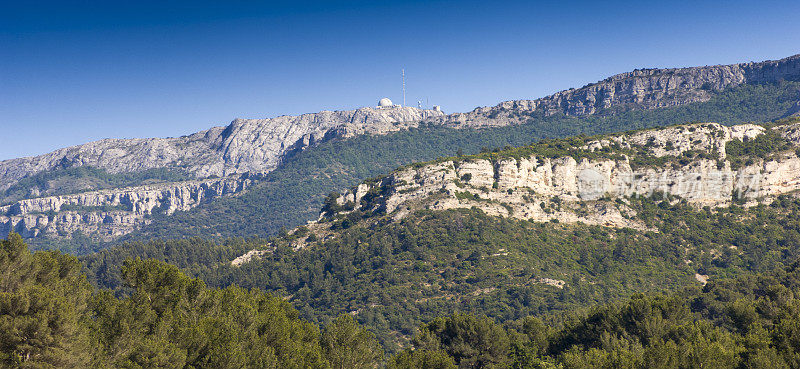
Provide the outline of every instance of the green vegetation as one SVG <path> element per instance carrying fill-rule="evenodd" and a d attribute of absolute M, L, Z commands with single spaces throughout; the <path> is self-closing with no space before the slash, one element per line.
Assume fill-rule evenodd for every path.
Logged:
<path fill-rule="evenodd" d="M 793 106 L 800 88 L 800 83 L 788 81 L 776 84 L 745 85 L 719 92 L 709 102 L 645 111 L 631 111 L 609 116 L 593 116 L 584 118 L 557 116 L 546 117 L 535 114 L 527 118 L 529 123 L 507 127 L 457 130 L 439 127 L 421 127 L 384 136 L 361 136 L 350 139 L 329 141 L 286 159 L 280 167 L 266 176 L 263 181 L 239 196 L 218 199 L 186 212 L 177 212 L 171 216 L 157 215 L 151 225 L 122 239 L 122 241 L 162 238 L 255 236 L 265 237 L 276 234 L 281 228 L 291 228 L 316 218 L 326 195 L 356 185 L 363 179 L 385 174 L 400 166 L 461 153 L 477 153 L 486 147 L 525 146 L 542 139 L 617 132 L 690 122 L 716 122 L 728 125 L 750 122 L 767 122 L 781 117 Z M 49 240 L 42 240 L 39 247 L 48 247 Z M 556 147 L 551 150 L 554 156 L 558 151 Z M 645 165 L 658 163 L 641 162 Z"/>
<path fill-rule="evenodd" d="M 726 145 L 727 160 L 731 162 L 731 167 L 735 170 L 743 166 L 752 165 L 756 159 L 768 160 L 780 152 L 789 150 L 793 147 L 792 143 L 773 130 L 767 129 L 764 134 L 760 135 L 753 139 L 749 139 L 745 137 L 744 141 L 738 140 L 731 140 Z"/>
<path fill-rule="evenodd" d="M 121 270 L 126 296 L 119 299 L 107 291 L 94 289 L 80 272 L 80 265 L 75 257 L 52 251 L 31 254 L 19 235 L 13 234 L 0 243 L 0 343 L 0 366 L 26 368 L 357 368 L 374 368 L 383 361 L 383 354 L 373 335 L 359 326 L 348 316 L 340 317 L 320 333 L 317 327 L 298 318 L 298 313 L 282 300 L 255 289 L 249 291 L 238 287 L 211 290 L 200 280 L 187 277 L 175 267 L 155 260 L 127 260 Z"/>
<path fill-rule="evenodd" d="M 668 164 L 688 164 L 691 160 L 703 158 L 717 160 L 718 156 L 716 152 L 707 152 L 699 150 L 685 151 L 679 155 L 654 156 L 649 146 L 633 146 L 629 148 L 622 148 L 617 145 L 607 146 L 593 150 L 581 148 L 592 141 L 596 141 L 603 136 L 592 136 L 581 135 L 563 139 L 544 139 L 525 146 L 492 150 L 473 155 L 456 157 L 440 158 L 430 162 L 420 162 L 407 165 L 410 167 L 419 168 L 434 162 L 453 161 L 456 165 L 460 162 L 479 159 L 488 160 L 493 162 L 505 158 L 513 158 L 517 159 L 535 157 L 545 159 L 552 159 L 570 157 L 578 161 L 582 159 L 597 160 L 597 159 L 622 160 L 627 156 L 633 169 L 644 167 L 662 167 Z"/>
<path fill-rule="evenodd" d="M 78 205 L 66 204 L 61 206 L 60 211 L 75 211 L 84 213 L 93 212 L 101 212 L 124 211 L 131 211 L 130 206 L 122 205 L 113 205 L 91 206 L 86 206 Z"/>
<path fill-rule="evenodd" d="M 390 357 L 385 356 L 373 333 L 360 326 L 349 314 L 339 315 L 322 330 L 299 318 L 298 312 L 281 299 L 255 289 L 247 290 L 239 287 L 209 288 L 200 280 L 187 277 L 175 267 L 156 260 L 128 259 L 121 269 L 123 297 L 116 298 L 110 291 L 94 289 L 80 272 L 78 260 L 56 251 L 30 253 L 18 234 L 0 242 L 0 350 L 0 367 L 186 368 L 377 368 L 386 363 L 388 368 L 743 368 L 793 368 L 800 365 L 800 263 L 787 263 L 760 273 L 743 272 L 736 278 L 714 278 L 704 287 L 689 284 L 671 293 L 635 294 L 619 301 L 552 314 L 535 311 L 516 318 L 461 312 L 451 314 L 445 304 L 435 317 L 413 329 L 411 344 Z M 526 303 L 525 295 L 512 298 L 519 303 Z"/>
<path fill-rule="evenodd" d="M 4 367 L 22 367 L 23 363 L 30 367 L 86 367 L 91 359 L 86 356 L 91 340 L 91 333 L 86 316 L 92 288 L 80 271 L 81 267 L 75 258 L 57 252 L 30 254 L 19 235 L 11 234 L 6 241 L 0 241 L 0 327 L 0 365 Z"/>
<path fill-rule="evenodd" d="M 623 302 L 598 306 L 583 313 L 567 316 L 564 323 L 557 326 L 549 326 L 533 316 L 505 323 L 505 329 L 496 323 L 483 317 L 459 314 L 441 318 L 422 326 L 413 339 L 415 351 L 406 350 L 394 357 L 394 367 L 445 368 L 453 363 L 462 368 L 644 368 L 794 368 L 800 366 L 800 301 L 796 297 L 800 291 L 800 265 L 796 264 L 765 273 L 711 282 L 703 288 L 693 287 L 672 295 L 652 294 L 638 294 Z M 417 357 L 435 357 L 437 361 L 415 366 Z"/>
<path fill-rule="evenodd" d="M 248 249 L 263 248 L 263 241 L 230 241 L 224 244 L 186 240 L 122 246 L 82 258 L 96 283 L 115 289 L 122 284 L 117 267 L 127 258 L 152 257 L 175 264 L 217 288 L 232 285 L 262 289 L 288 298 L 305 319 L 324 326 L 342 313 L 352 313 L 358 321 L 374 331 L 389 353 L 400 349 L 420 324 L 450 311 L 485 315 L 500 321 L 512 321 L 533 314 L 552 324 L 559 322 L 561 312 L 626 298 L 637 292 L 674 291 L 696 283 L 695 273 L 709 276 L 712 280 L 779 269 L 800 256 L 800 200 L 784 195 L 769 206 L 762 205 L 744 210 L 737 206 L 718 210 L 698 209 L 675 199 L 629 199 L 639 221 L 659 232 L 609 228 L 579 224 L 539 223 L 487 216 L 478 210 L 422 211 L 395 222 L 387 218 L 354 212 L 356 218 L 330 221 L 335 237 L 309 241 L 315 244 L 297 251 L 290 243 L 297 235 L 271 239 L 275 250 L 237 268 L 228 262 Z M 542 282 L 547 279 L 564 281 L 563 289 Z"/>
<path fill-rule="evenodd" d="M 599 137 L 582 135 L 560 139 L 543 139 L 535 143 L 519 147 L 512 147 L 508 146 L 504 148 L 469 156 L 457 158 L 448 158 L 448 160 L 460 161 L 476 159 L 483 159 L 492 161 L 504 158 L 513 158 L 517 159 L 535 156 L 541 158 L 548 158 L 552 159 L 564 157 L 572 157 L 577 161 L 583 158 L 592 159 L 606 158 L 616 160 L 622 160 L 621 153 L 629 153 L 619 149 L 612 150 L 609 148 L 605 148 L 593 151 L 580 148 L 588 142 Z M 424 165 L 424 163 L 416 163 L 411 166 L 417 166 Z"/>
<path fill-rule="evenodd" d="M 640 128 L 697 120 L 736 123 L 779 118 L 796 98 L 799 82 L 775 84 L 744 86 L 719 93 L 712 101 L 675 108 L 584 118 L 530 116 L 530 123 L 512 127 L 457 131 L 439 127 L 423 127 L 385 136 L 334 140 L 291 157 L 248 192 L 172 216 L 154 215 L 152 226 L 127 238 L 169 237 L 175 240 L 127 243 L 77 259 L 57 251 L 31 253 L 18 235 L 12 233 L 0 246 L 0 367 L 195 368 L 674 368 L 799 368 L 800 360 L 800 200 L 795 194 L 780 196 L 770 204 L 748 208 L 698 209 L 679 199 L 659 196 L 617 200 L 633 209 L 643 229 L 616 229 L 582 224 L 542 223 L 488 216 L 477 209 L 415 212 L 398 221 L 381 213 L 349 212 L 356 204 L 338 205 L 336 191 L 404 164 L 456 152 L 461 159 L 521 155 L 595 157 L 631 156 L 634 165 L 659 165 L 693 159 L 710 153 L 692 152 L 656 160 L 646 154 L 648 147 L 594 151 L 574 149 L 589 138 L 546 139 Z M 183 175 L 164 172 L 118 176 L 88 168 L 65 168 L 26 179 L 22 186 L 57 193 L 95 186 L 119 186 L 144 180 L 169 180 Z M 736 167 L 788 150 L 787 141 L 772 132 L 754 139 L 727 144 L 728 155 Z M 82 254 L 98 247 L 77 231 L 68 244 L 41 244 L 35 247 L 66 247 Z M 321 206 L 327 214 L 325 234 L 316 234 L 313 226 L 285 230 L 315 216 Z M 230 261 L 254 248 L 265 253 L 238 267 Z M 387 185 L 370 190 L 364 201 L 373 201 L 388 189 Z M 550 212 L 563 206 L 560 198 L 538 204 Z M 5 199 L 21 197 L 26 187 L 6 190 Z M 225 238 L 231 234 L 274 236 L 269 239 Z M 482 147 L 525 146 L 536 140 L 537 145 L 491 151 Z M 298 250 L 294 243 L 301 239 L 311 244 Z M 456 197 L 478 199 L 466 191 Z M 697 278 L 711 280 L 703 288 Z"/>
<path fill-rule="evenodd" d="M 115 291 L 122 291 L 123 281 L 119 272 L 121 266 L 125 259 L 150 258 L 165 261 L 178 266 L 190 275 L 205 275 L 214 274 L 213 270 L 220 261 L 229 261 L 260 245 L 264 245 L 266 241 L 255 239 L 247 240 L 239 238 L 226 239 L 222 244 L 198 238 L 166 241 L 158 240 L 147 242 L 136 242 L 128 243 L 121 247 L 114 248 L 115 252 L 106 251 L 86 256 L 81 259 L 86 268 L 90 271 L 88 278 L 93 284 L 105 287 Z"/>

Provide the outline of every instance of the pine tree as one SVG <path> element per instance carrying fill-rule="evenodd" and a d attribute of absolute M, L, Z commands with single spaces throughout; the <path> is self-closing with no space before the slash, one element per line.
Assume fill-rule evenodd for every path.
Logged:
<path fill-rule="evenodd" d="M 321 342 L 324 353 L 334 369 L 351 369 L 374 368 L 382 361 L 383 351 L 374 334 L 359 325 L 350 315 L 342 314 L 337 319 L 327 326 L 322 336 Z"/>

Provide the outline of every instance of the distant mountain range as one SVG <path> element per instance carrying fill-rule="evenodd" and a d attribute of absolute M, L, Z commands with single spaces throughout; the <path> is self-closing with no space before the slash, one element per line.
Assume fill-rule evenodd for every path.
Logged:
<path fill-rule="evenodd" d="M 471 154 L 486 146 L 520 145 L 545 137 L 617 131 L 698 120 L 731 124 L 749 121 L 770 121 L 800 112 L 800 54 L 776 61 L 674 69 L 643 69 L 617 75 L 577 89 L 569 89 L 541 99 L 509 101 L 463 113 L 446 115 L 440 111 L 397 106 L 286 116 L 270 119 L 237 119 L 225 127 L 217 127 L 183 137 L 127 140 L 108 139 L 63 149 L 35 157 L 0 161 L 0 232 L 16 231 L 42 247 L 57 247 L 76 253 L 91 251 L 87 243 L 110 242 L 135 234 L 137 239 L 153 237 L 179 238 L 213 230 L 210 235 L 269 235 L 282 226 L 291 227 L 309 220 L 326 193 L 353 185 L 365 175 L 377 175 L 399 165 L 455 154 L 455 147 Z M 340 162 L 334 149 L 345 152 L 348 146 L 360 148 L 355 160 Z M 237 225 L 217 226 L 224 213 L 235 223 L 253 222 L 259 230 Z M 187 224 L 186 229 L 172 233 L 162 231 L 172 219 L 182 219 L 174 228 Z M 236 218 L 252 213 L 267 214 L 265 218 Z M 60 243 L 78 239 L 81 246 Z"/>

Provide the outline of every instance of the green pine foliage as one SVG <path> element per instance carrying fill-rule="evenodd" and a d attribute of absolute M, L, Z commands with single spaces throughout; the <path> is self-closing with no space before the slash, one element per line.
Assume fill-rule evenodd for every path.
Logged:
<path fill-rule="evenodd" d="M 428 351 L 420 349 L 414 350 L 407 350 L 393 356 L 388 364 L 388 368 L 393 369 L 416 369 L 420 368 L 435 369 L 456 369 L 457 367 L 453 358 L 445 352 L 441 350 L 433 351 Z"/>
<path fill-rule="evenodd" d="M 319 345 L 319 334 L 316 327 L 297 319 L 297 313 L 288 304 L 279 299 L 255 290 L 248 291 L 235 286 L 222 289 L 210 289 L 200 280 L 187 277 L 175 267 L 152 259 L 144 260 L 128 260 L 122 269 L 123 280 L 134 292 L 128 297 L 118 301 L 108 292 L 98 294 L 93 309 L 98 337 L 102 345 L 100 360 L 102 364 L 118 367 L 176 367 L 243 368 L 279 367 L 286 368 L 323 368 L 327 366 Z"/>
<path fill-rule="evenodd" d="M 751 208 L 747 215 L 736 205 L 715 213 L 657 199 L 629 199 L 642 218 L 657 226 L 661 232 L 628 232 L 579 225 L 541 224 L 485 216 L 476 211 L 421 212 L 405 224 L 359 222 L 329 241 L 298 251 L 286 249 L 278 238 L 272 256 L 262 260 L 260 283 L 284 284 L 288 292 L 293 282 L 306 281 L 290 300 L 301 310 L 297 311 L 287 301 L 255 288 L 212 288 L 160 260 L 126 258 L 119 270 L 122 285 L 115 291 L 97 290 L 88 283 L 74 257 L 51 251 L 31 254 L 18 234 L 0 243 L 0 361 L 7 367 L 232 368 L 236 367 L 313 368 L 595 368 L 791 368 L 800 366 L 800 264 L 797 260 L 800 199 L 784 195 L 770 205 Z M 201 274 L 200 264 L 230 256 L 254 244 L 241 240 L 223 244 L 203 244 L 204 248 L 224 249 L 192 256 L 190 241 L 176 241 L 162 257 L 174 256 Z M 548 264 L 574 272 L 564 289 L 538 285 L 527 291 L 516 282 L 560 269 L 544 269 Z M 410 341 L 387 358 L 375 337 L 403 334 L 396 328 L 410 323 Z M 204 278 L 258 276 L 245 266 L 238 268 L 208 268 Z M 535 273 L 517 280 L 520 265 L 536 266 L 534 257 L 524 265 L 508 261 L 533 254 L 542 260 Z M 710 282 L 702 288 L 688 276 L 695 271 L 709 274 Z M 351 312 L 328 318 L 315 299 L 337 310 Z M 680 276 L 674 285 L 651 285 L 672 274 Z M 418 298 L 416 291 L 430 293 L 436 285 L 445 293 Z M 380 304 L 405 299 L 396 312 Z M 111 249 L 103 255 L 107 267 L 113 261 Z M 160 252 L 137 243 L 139 251 Z M 501 245 L 509 255 L 494 252 Z M 363 328 L 351 315 L 367 322 Z M 353 264 L 362 259 L 372 264 Z"/>
<path fill-rule="evenodd" d="M 108 290 L 95 290 L 81 272 L 81 266 L 76 258 L 56 251 L 30 253 L 19 235 L 13 234 L 0 244 L 0 367 L 31 368 L 374 368 L 383 363 L 383 353 L 374 335 L 360 326 L 348 316 L 335 320 L 321 335 L 317 326 L 299 318 L 299 314 L 284 300 L 258 290 L 232 286 L 221 289 L 208 288 L 203 281 L 188 277 L 176 267 L 153 259 L 127 259 L 121 269 L 125 297 L 117 298 Z"/>
<path fill-rule="evenodd" d="M 81 266 L 75 257 L 55 252 L 43 252 L 31 255 L 19 234 L 10 234 L 8 239 L 0 242 L 0 367 L 57 367 L 67 368 L 88 367 L 94 350 L 89 327 L 88 314 L 92 288 L 81 271 Z"/>
<path fill-rule="evenodd" d="M 748 274 L 738 278 L 713 281 L 703 288 L 693 287 L 674 294 L 638 294 L 625 301 L 597 306 L 582 313 L 566 315 L 564 323 L 552 328 L 531 317 L 501 325 L 484 317 L 455 314 L 422 326 L 414 339 L 413 351 L 409 349 L 395 355 L 390 361 L 396 367 L 411 367 L 416 351 L 429 352 L 431 346 L 443 351 L 461 368 L 642 368 L 794 368 L 800 366 L 800 301 L 796 298 L 800 292 L 800 264 L 795 264 L 762 274 Z M 416 368 L 436 368 L 443 366 L 423 364 Z"/>
<path fill-rule="evenodd" d="M 325 328 L 321 338 L 321 343 L 323 351 L 330 362 L 331 368 L 338 369 L 359 369 L 374 368 L 376 364 L 383 361 L 383 349 L 376 339 L 374 334 L 362 327 L 349 314 L 342 314 Z"/>
<path fill-rule="evenodd" d="M 726 145 L 726 159 L 731 162 L 731 168 L 735 170 L 743 166 L 752 165 L 757 159 L 766 160 L 780 152 L 791 149 L 793 146 L 791 142 L 773 130 L 767 129 L 764 133 L 753 139 L 735 140 L 729 141 Z"/>
<path fill-rule="evenodd" d="M 147 242 L 131 242 L 110 251 L 97 253 L 86 256 L 81 259 L 88 271 L 88 278 L 93 284 L 119 292 L 123 289 L 124 283 L 121 273 L 121 267 L 126 259 L 154 259 L 180 266 L 182 270 L 191 275 L 213 275 L 217 264 L 222 260 L 229 261 L 266 242 L 265 240 L 232 238 L 220 243 L 197 238 L 178 240 L 158 240 Z"/>
<path fill-rule="evenodd" d="M 510 341 L 506 331 L 489 318 L 457 313 L 445 318 L 441 317 L 421 326 L 413 341 L 414 348 L 427 352 L 435 352 L 442 349 L 460 367 L 477 368 L 507 367 L 508 363 L 508 353 L 510 346 Z"/>

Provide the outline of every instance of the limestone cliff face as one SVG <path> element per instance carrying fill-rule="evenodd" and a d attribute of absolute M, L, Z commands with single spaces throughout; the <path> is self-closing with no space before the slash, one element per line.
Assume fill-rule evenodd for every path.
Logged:
<path fill-rule="evenodd" d="M 631 135 L 616 135 L 589 142 L 582 149 L 586 152 L 611 152 L 604 158 L 542 157 L 533 155 L 520 157 L 500 157 L 491 160 L 476 158 L 443 161 L 397 171 L 375 183 L 363 183 L 339 198 L 340 205 L 354 204 L 362 210 L 383 211 L 400 219 L 411 211 L 424 208 L 436 210 L 479 207 L 489 214 L 541 221 L 556 219 L 563 222 L 582 222 L 612 226 L 642 228 L 624 205 L 624 199 L 634 196 L 649 196 L 655 193 L 669 194 L 699 206 L 722 206 L 735 200 L 751 205 L 761 201 L 769 202 L 771 197 L 800 189 L 800 159 L 793 150 L 777 154 L 776 158 L 733 169 L 726 159 L 725 147 L 728 141 L 753 139 L 763 133 L 764 128 L 755 124 L 727 127 L 711 123 L 681 126 L 639 132 Z M 628 157 L 612 158 L 613 151 L 646 147 L 654 158 L 675 159 L 659 165 L 634 165 Z M 780 133 L 798 146 L 799 124 L 780 128 Z M 677 161 L 688 154 L 704 153 L 689 160 Z"/>
<path fill-rule="evenodd" d="M 231 173 L 254 172 L 264 172 L 273 169 L 279 162 L 283 154 L 301 150 L 332 137 L 351 137 L 363 134 L 384 134 L 417 125 L 420 120 L 443 115 L 442 111 L 418 109 L 411 107 L 395 107 L 383 109 L 364 108 L 352 111 L 323 112 L 298 116 L 284 116 L 272 119 L 254 120 L 236 120 L 227 127 L 222 142 L 220 152 L 224 164 L 222 168 L 205 168 L 199 172 L 201 175 L 212 174 L 226 175 Z"/>
<path fill-rule="evenodd" d="M 236 194 L 245 190 L 254 181 L 250 177 L 237 175 L 218 179 L 212 179 L 88 192 L 79 194 L 46 197 L 22 200 L 10 205 L 0 207 L 0 233 L 6 234 L 12 230 L 28 238 L 45 235 L 68 237 L 76 230 L 106 240 L 129 233 L 147 222 L 147 216 L 156 212 L 167 214 L 190 209 L 209 199 Z"/>
<path fill-rule="evenodd" d="M 442 115 L 441 111 L 420 109 L 409 107 L 394 107 L 382 109 L 364 108 L 348 111 L 327 111 L 297 116 L 285 116 L 269 119 L 236 119 L 226 127 L 217 127 L 190 135 L 176 138 L 130 139 L 106 139 L 82 145 L 62 149 L 40 156 L 0 161 L 0 190 L 5 190 L 25 176 L 59 167 L 90 166 L 103 169 L 111 173 L 124 173 L 156 168 L 173 168 L 185 171 L 199 178 L 214 176 L 221 177 L 248 172 L 263 173 L 272 170 L 286 154 L 303 149 L 333 137 L 348 137 L 360 134 L 382 134 L 408 127 L 409 123 Z"/>
<path fill-rule="evenodd" d="M 33 188 L 30 197 L 0 208 L 0 233 L 5 234 L 13 230 L 27 237 L 50 236 L 67 237 L 76 230 L 106 241 L 128 233 L 148 222 L 146 215 L 156 211 L 167 214 L 190 209 L 211 198 L 234 194 L 245 190 L 259 174 L 268 172 L 275 168 L 284 157 L 334 137 L 349 137 L 362 134 L 383 134 L 418 124 L 421 120 L 442 115 L 442 111 L 393 106 L 379 109 L 365 108 L 349 111 L 328 111 L 297 116 L 283 116 L 271 119 L 237 119 L 225 128 L 219 127 L 179 138 L 135 139 L 127 140 L 109 139 L 63 149 L 41 156 L 0 161 L 0 191 L 7 189 L 23 177 L 54 168 L 88 166 L 104 169 L 110 173 L 125 173 L 157 168 L 169 168 L 187 172 L 200 179 L 188 181 L 86 192 L 70 195 L 41 197 Z"/>
<path fill-rule="evenodd" d="M 467 126 L 500 126 L 525 122 L 531 114 L 579 116 L 622 111 L 633 109 L 649 109 L 682 105 L 694 102 L 709 101 L 713 92 L 747 83 L 775 82 L 782 80 L 800 80 L 800 54 L 776 61 L 686 68 L 662 69 L 643 69 L 616 75 L 578 89 L 570 89 L 536 100 L 521 100 L 507 101 L 492 107 L 481 107 L 467 113 L 459 113 L 432 119 L 431 121 L 456 127 Z"/>
<path fill-rule="evenodd" d="M 422 121 L 456 127 L 500 126 L 525 122 L 532 114 L 581 116 L 632 109 L 647 109 L 680 105 L 710 99 L 712 92 L 747 83 L 773 82 L 781 80 L 800 80 L 800 54 L 776 61 L 673 69 L 643 69 L 616 75 L 578 89 L 568 89 L 540 99 L 507 101 L 493 107 L 480 107 L 470 112 L 445 115 L 440 110 L 426 110 L 409 107 L 397 107 L 381 109 L 368 108 L 346 111 L 327 111 L 297 116 L 285 116 L 269 119 L 237 119 L 227 126 L 214 128 L 178 138 L 124 139 L 108 139 L 62 149 L 40 156 L 0 161 L 0 190 L 5 190 L 22 177 L 62 166 L 91 166 L 104 169 L 112 173 L 132 172 L 155 168 L 174 168 L 183 170 L 199 178 L 237 174 L 248 172 L 261 173 L 271 171 L 284 156 L 333 137 L 348 137 L 361 134 L 383 134 L 418 125 Z"/>

